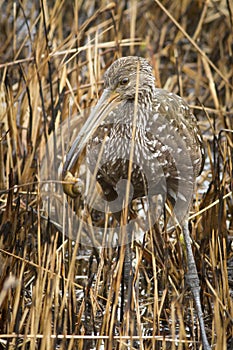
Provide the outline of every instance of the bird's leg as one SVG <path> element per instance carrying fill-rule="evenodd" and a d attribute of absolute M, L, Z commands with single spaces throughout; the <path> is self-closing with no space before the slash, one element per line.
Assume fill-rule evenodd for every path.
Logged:
<path fill-rule="evenodd" d="M 134 309 L 133 294 L 133 290 L 134 286 L 133 284 L 134 276 L 132 266 L 133 253 L 131 244 L 132 240 L 132 234 L 127 229 L 123 231 L 124 237 L 124 249 L 122 246 L 120 250 L 123 250 L 124 265 L 123 263 L 122 277 L 121 284 L 122 282 L 121 309 L 121 314 L 122 330 L 124 335 L 128 335 L 132 336 L 137 335 L 136 314 Z M 130 339 L 127 344 L 130 345 L 131 341 Z M 133 342 L 131 345 L 135 344 Z"/>
<path fill-rule="evenodd" d="M 127 229 L 129 208 L 128 207 L 123 209 L 123 210 L 118 212 L 114 212 L 114 216 L 117 221 L 118 221 L 121 228 L 120 233 L 121 231 L 121 237 L 119 237 L 120 247 L 121 248 L 121 246 L 124 246 L 124 249 L 121 249 L 120 248 L 120 252 L 124 250 L 124 255 L 123 276 L 123 281 L 125 282 L 126 286 L 128 286 L 129 276 L 130 278 L 130 273 L 132 265 L 132 253 L 131 246 L 132 234 L 129 233 Z"/>
<path fill-rule="evenodd" d="M 133 277 L 132 270 L 132 250 L 131 245 L 132 237 L 132 233 L 129 232 L 128 227 L 128 208 L 124 208 L 121 213 L 114 213 L 115 218 L 118 220 L 121 227 L 119 241 L 120 244 L 119 249 L 119 260 L 123 259 L 123 266 L 121 280 L 121 306 L 120 319 L 122 323 L 122 327 L 124 328 L 124 333 L 125 331 L 127 335 L 130 331 L 131 319 L 130 315 L 131 313 L 132 287 L 132 281 Z"/>
<path fill-rule="evenodd" d="M 187 259 L 187 271 L 186 276 L 187 282 L 190 287 L 195 302 L 197 314 L 198 316 L 200 329 L 201 333 L 203 348 L 205 350 L 210 350 L 211 348 L 208 342 L 207 336 L 206 334 L 204 322 L 202 309 L 200 297 L 200 289 L 199 278 L 197 272 L 196 266 L 192 250 L 190 234 L 189 235 L 188 220 L 187 218 L 182 222 L 182 227 L 183 235 L 186 247 Z"/>
<path fill-rule="evenodd" d="M 130 274 L 132 259 L 132 253 L 130 245 L 131 239 L 132 241 L 132 235 L 126 230 L 128 229 L 123 229 L 122 231 L 121 229 L 120 246 L 124 245 L 125 246 L 124 253 L 124 258 L 123 275 L 123 279 L 128 285 L 128 282 Z M 115 218 L 119 223 L 121 227 L 127 227 L 128 220 L 125 220 L 124 214 L 124 210 L 120 212 L 115 212 L 114 215 Z"/>
<path fill-rule="evenodd" d="M 132 233 L 130 234 L 127 229 L 127 225 L 124 222 L 122 216 L 121 224 L 122 224 L 124 228 L 121 233 L 122 235 L 121 240 L 121 244 L 124 245 L 124 256 L 123 275 L 123 281 L 127 288 L 129 285 L 130 281 L 132 278 L 132 251 L 131 247 Z"/>
<path fill-rule="evenodd" d="M 124 301 L 126 304 L 126 310 L 130 309 L 131 302 L 132 286 L 133 275 L 132 270 L 132 251 L 130 239 L 129 235 L 126 231 L 126 240 L 124 248 L 124 261 L 122 277 L 122 290 L 124 293 Z"/>

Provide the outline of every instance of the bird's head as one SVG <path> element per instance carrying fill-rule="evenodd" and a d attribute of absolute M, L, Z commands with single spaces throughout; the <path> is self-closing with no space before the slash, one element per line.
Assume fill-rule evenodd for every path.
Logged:
<path fill-rule="evenodd" d="M 138 94 L 138 99 L 145 98 L 148 94 L 152 94 L 155 86 L 155 79 L 152 72 L 152 68 L 146 59 L 140 57 L 134 56 L 130 56 L 126 57 L 123 57 L 115 61 L 108 69 L 105 73 L 104 77 L 105 87 L 111 94 L 117 96 L 122 100 L 134 100 L 137 92 Z"/>

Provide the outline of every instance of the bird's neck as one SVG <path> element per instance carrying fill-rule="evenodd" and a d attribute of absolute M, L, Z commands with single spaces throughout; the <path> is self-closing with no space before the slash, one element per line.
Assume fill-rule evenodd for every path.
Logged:
<path fill-rule="evenodd" d="M 137 103 L 141 108 L 145 108 L 147 109 L 152 108 L 152 102 L 156 93 L 156 88 L 153 81 L 151 81 L 149 85 L 145 85 L 144 84 L 143 89 L 139 90 L 138 95 L 138 99 Z"/>
<path fill-rule="evenodd" d="M 113 122 L 115 132 L 121 135 L 126 134 L 125 136 L 130 137 L 135 127 L 136 133 L 140 130 L 140 134 L 146 131 L 151 113 L 151 103 L 143 99 L 138 101 L 132 100 L 125 102 L 121 107 L 119 113 L 122 117 L 122 118 L 115 119 L 114 124 Z"/>

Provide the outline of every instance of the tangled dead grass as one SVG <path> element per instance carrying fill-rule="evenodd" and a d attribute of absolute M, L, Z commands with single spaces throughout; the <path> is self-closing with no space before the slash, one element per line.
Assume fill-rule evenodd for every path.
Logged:
<path fill-rule="evenodd" d="M 122 309 L 120 274 L 123 259 L 115 249 L 94 249 L 76 243 L 61 233 L 57 222 L 48 218 L 44 205 L 44 199 L 39 185 L 44 174 L 41 170 L 44 154 L 51 156 L 51 162 L 59 169 L 68 146 L 62 139 L 63 134 L 78 130 L 89 108 L 94 105 L 103 88 L 102 74 L 117 57 L 128 55 L 139 55 L 147 58 L 152 64 L 158 85 L 185 97 L 197 116 L 206 148 L 206 166 L 198 181 L 190 223 L 194 243 L 193 247 L 201 283 L 201 295 L 208 338 L 214 349 L 233 349 L 232 270 L 231 245 L 233 225 L 232 179 L 233 79 L 233 7 L 231 1 L 215 0 L 115 1 L 46 1 L 40 2 L 5 2 L 1 3 L 0 94 L 0 321 L 0 348 L 5 349 L 165 349 L 200 349 L 200 334 L 192 300 L 185 285 L 181 246 L 176 236 L 172 241 L 164 232 L 158 244 L 153 229 L 144 237 L 151 243 L 146 246 L 139 242 L 134 243 L 134 261 L 136 278 L 128 305 Z M 55 139 L 52 148 L 48 149 L 48 140 Z M 59 180 L 52 188 L 54 193 L 58 190 Z M 75 116 L 75 125 L 67 123 Z M 54 178 L 46 173 L 48 182 Z"/>

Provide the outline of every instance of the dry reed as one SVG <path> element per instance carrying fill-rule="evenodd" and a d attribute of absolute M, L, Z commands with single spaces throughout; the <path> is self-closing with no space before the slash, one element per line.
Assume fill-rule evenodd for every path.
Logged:
<path fill-rule="evenodd" d="M 214 350 L 233 349 L 233 312 L 232 293 L 233 265 L 231 243 L 233 236 L 232 165 L 233 125 L 233 6 L 230 0 L 180 0 L 104 1 L 30 1 L 1 2 L 0 94 L 0 349 L 7 349 L 184 349 L 200 349 L 200 334 L 192 300 L 185 284 L 182 246 L 176 232 L 158 234 L 154 229 L 146 233 L 143 241 L 134 243 L 135 282 L 131 284 L 131 297 L 123 308 L 121 277 L 125 249 L 92 248 L 68 238 L 57 219 L 64 211 L 64 196 L 59 190 L 61 186 L 57 172 L 70 143 L 103 89 L 102 75 L 106 68 L 118 57 L 126 55 L 139 55 L 147 58 L 152 64 L 158 85 L 185 97 L 198 118 L 206 150 L 206 166 L 198 180 L 190 223 L 194 251 L 201 283 L 201 294 L 207 333 Z M 87 219 L 102 227 L 112 218 L 99 216 L 94 211 Z M 87 235 L 91 242 L 96 239 L 95 232 L 85 232 L 80 228 L 78 235 Z M 48 216 L 49 209 L 57 213 L 54 217 Z M 80 212 L 80 202 L 72 204 Z M 47 198 L 42 194 L 47 185 Z"/>

